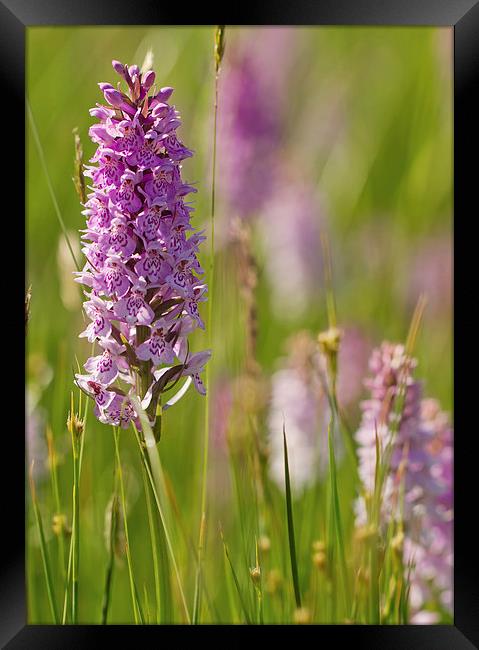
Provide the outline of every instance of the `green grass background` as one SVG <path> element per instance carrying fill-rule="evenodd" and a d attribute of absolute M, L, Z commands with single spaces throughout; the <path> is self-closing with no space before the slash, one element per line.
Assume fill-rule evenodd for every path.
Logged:
<path fill-rule="evenodd" d="M 333 254 L 334 283 L 339 323 L 357 324 L 373 341 L 404 340 L 415 302 L 404 295 L 418 251 L 429 241 L 452 236 L 452 31 L 447 28 L 295 28 L 300 45 L 288 88 L 289 116 L 284 126 L 285 147 L 322 196 Z M 116 82 L 110 60 L 141 64 L 148 49 L 152 49 L 158 84 L 175 86 L 173 100 L 183 116 L 182 137 L 196 155 L 184 163 L 184 178 L 196 182 L 194 225 L 208 225 L 210 210 L 214 75 L 213 50 L 214 28 L 114 27 L 34 27 L 27 30 L 27 97 L 34 116 L 53 188 L 67 229 L 74 233 L 85 225 L 73 184 L 73 128 L 78 126 L 87 161 L 95 150 L 88 138 L 89 108 L 101 99 L 97 81 Z M 66 422 L 76 354 L 82 364 L 89 354 L 88 345 L 77 337 L 84 327 L 80 306 L 66 306 L 61 291 L 80 292 L 69 276 L 71 270 L 58 264 L 57 251 L 62 236 L 31 130 L 27 120 L 27 283 L 32 285 L 31 317 L 27 342 L 28 385 L 38 387 L 40 367 L 49 366 L 53 376 L 40 395 L 39 405 L 51 429 L 60 455 L 59 474 L 62 508 L 71 517 L 71 457 Z M 112 491 L 114 449 L 112 431 L 89 417 L 81 493 L 80 621 L 99 622 L 107 554 L 103 539 L 104 511 Z M 204 400 L 192 391 L 166 416 L 159 454 L 173 484 L 186 530 L 196 540 L 199 521 Z M 229 613 L 218 520 L 233 551 L 239 546 L 240 529 L 224 455 L 212 446 L 209 473 L 209 524 L 204 578 L 218 616 L 228 621 Z M 235 375 L 241 366 L 243 340 L 240 297 L 226 257 L 219 252 L 213 309 L 213 357 L 211 369 L 214 399 L 215 379 Z M 444 295 L 443 307 L 427 310 L 417 343 L 418 374 L 424 381 L 426 394 L 439 398 L 444 409 L 452 411 L 452 360 L 450 296 Z M 259 323 L 258 357 L 267 373 L 275 368 L 286 338 L 298 328 L 316 332 L 327 327 L 323 296 L 298 321 L 277 318 L 271 309 L 267 276 L 261 273 L 258 291 Z M 122 452 L 127 480 L 130 538 L 138 584 L 153 593 L 151 561 L 139 463 L 131 433 L 122 433 Z M 28 615 L 30 623 L 50 621 L 37 538 L 30 511 L 27 518 Z M 126 562 L 115 570 L 110 622 L 126 622 L 132 620 Z M 38 476 L 37 486 L 52 558 L 56 557 L 55 541 L 48 525 L 54 507 L 48 477 Z M 185 552 L 179 557 L 190 600 L 194 589 L 194 567 Z M 234 48 L 239 29 L 227 27 L 226 48 Z M 206 335 L 197 333 L 192 343 L 196 350 L 206 346 Z M 299 540 L 299 561 L 308 562 L 309 548 Z M 238 570 L 246 575 L 248 569 L 237 552 Z M 208 264 L 208 244 L 201 257 Z M 218 223 L 229 216 L 218 211 Z M 305 504 L 298 502 L 299 521 Z M 256 242 L 260 267 L 262 250 Z M 327 138 L 321 135 L 330 124 Z"/>

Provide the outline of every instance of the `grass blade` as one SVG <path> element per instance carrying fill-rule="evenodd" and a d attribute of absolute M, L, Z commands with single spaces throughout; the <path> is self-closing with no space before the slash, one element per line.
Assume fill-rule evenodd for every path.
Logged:
<path fill-rule="evenodd" d="M 297 608 L 301 608 L 301 598 L 299 584 L 299 579 L 296 552 L 293 515 L 291 491 L 288 456 L 285 426 L 283 421 L 283 435 L 284 457 L 285 485 L 286 505 L 288 532 L 289 546 L 291 565 L 295 599 Z"/>
<path fill-rule="evenodd" d="M 55 502 L 56 516 L 60 518 L 63 516 L 62 513 L 59 493 L 57 469 L 57 465 L 58 461 L 52 432 L 49 426 L 46 430 L 46 435 L 48 451 L 49 465 L 50 475 L 52 487 L 52 491 Z M 66 580 L 65 560 L 64 529 L 60 519 L 61 528 L 57 536 L 58 542 L 59 558 L 60 570 L 63 581 Z"/>
<path fill-rule="evenodd" d="M 222 531 L 220 527 L 220 534 L 223 545 L 225 555 L 230 567 L 235 586 L 237 591 L 243 613 L 248 624 L 252 624 L 252 620 L 248 612 L 248 609 L 245 602 L 238 579 L 231 560 L 226 542 L 225 541 Z"/>
<path fill-rule="evenodd" d="M 221 60 L 224 52 L 224 26 L 218 26 L 215 32 L 215 89 L 214 112 L 213 139 L 212 179 L 211 196 L 211 217 L 209 294 L 207 319 L 208 347 L 211 349 L 213 320 L 212 315 L 214 284 L 215 242 L 215 198 L 217 131 L 218 101 L 218 83 Z M 205 409 L 203 452 L 202 487 L 201 496 L 201 512 L 198 545 L 198 563 L 195 584 L 193 619 L 193 624 L 197 624 L 200 618 L 201 602 L 202 556 L 206 530 L 207 467 L 208 463 L 210 400 L 211 385 L 210 380 L 210 364 L 206 364 L 205 373 L 205 383 L 207 390 Z"/>
<path fill-rule="evenodd" d="M 110 603 L 111 593 L 111 588 L 114 564 L 115 547 L 118 523 L 118 510 L 119 506 L 118 491 L 118 475 L 115 470 L 114 485 L 114 490 L 111 503 L 111 514 L 109 532 L 109 546 L 108 551 L 109 555 L 107 568 L 106 572 L 104 592 L 102 604 L 102 613 L 101 622 L 104 626 L 107 622 L 108 612 Z"/>
<path fill-rule="evenodd" d="M 133 575 L 133 571 L 130 548 L 128 529 L 126 506 L 126 500 L 119 448 L 119 431 L 117 427 L 114 427 L 114 437 L 116 460 L 120 491 L 123 514 L 125 534 L 127 563 L 128 566 L 131 596 L 135 623 L 139 625 L 139 611 L 136 592 Z"/>
<path fill-rule="evenodd" d="M 335 538 L 337 542 L 339 554 L 340 568 L 342 577 L 346 606 L 346 610 L 349 617 L 350 609 L 350 601 L 348 577 L 347 567 L 344 542 L 344 533 L 342 525 L 339 497 L 337 482 L 336 465 L 333 440 L 332 435 L 332 426 L 334 423 L 334 417 L 332 416 L 328 431 L 329 464 L 330 470 L 331 492 L 331 514 L 334 525 L 335 533 Z"/>
<path fill-rule="evenodd" d="M 163 508 L 161 504 L 159 496 L 162 483 L 161 470 L 161 466 L 155 439 L 154 435 L 145 412 L 136 396 L 131 395 L 131 400 L 134 407 L 139 416 L 142 425 L 148 456 L 146 456 L 138 431 L 133 423 L 133 427 L 139 448 L 141 457 L 150 482 L 157 507 L 164 534 L 167 547 L 171 557 L 186 618 L 188 623 L 192 623 L 185 597 L 183 586 L 170 537 L 167 528 Z"/>
<path fill-rule="evenodd" d="M 39 538 L 44 571 L 49 603 L 53 619 L 55 624 L 59 624 L 59 618 L 55 600 L 52 576 L 49 558 L 45 540 L 42 522 L 37 502 L 35 486 L 33 478 L 33 469 L 34 463 L 32 460 L 29 476 L 32 502 Z"/>
<path fill-rule="evenodd" d="M 161 543 L 158 542 L 157 537 L 150 492 L 151 488 L 149 484 L 147 474 L 144 466 L 142 463 L 142 471 L 147 507 L 153 562 L 153 568 L 155 589 L 156 607 L 156 623 L 170 623 L 172 619 L 171 604 L 172 600 L 170 579 L 170 570 L 166 548 L 166 542 L 161 529 L 159 532 Z M 161 558 L 162 567 L 161 572 L 159 567 Z M 158 548 L 160 548 L 160 557 L 158 555 Z"/>

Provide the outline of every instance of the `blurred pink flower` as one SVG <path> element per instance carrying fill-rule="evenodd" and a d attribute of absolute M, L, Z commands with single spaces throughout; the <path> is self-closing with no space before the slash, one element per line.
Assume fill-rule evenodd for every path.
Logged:
<path fill-rule="evenodd" d="M 449 318 L 452 305 L 452 244 L 451 235 L 447 233 L 426 240 L 417 248 L 411 264 L 411 269 L 409 277 L 409 282 L 406 286 L 408 305 L 416 304 L 419 294 L 425 293 L 428 301 L 427 310 L 433 316 L 443 315 Z"/>
<path fill-rule="evenodd" d="M 259 222 L 265 255 L 265 267 L 271 289 L 272 308 L 278 317 L 285 320 L 293 320 L 303 315 L 312 306 L 319 304 L 322 296 L 322 260 L 320 234 L 321 221 L 319 204 L 315 189 L 303 180 L 298 181 L 283 172 L 276 185 L 275 191 L 265 206 Z"/>
<path fill-rule="evenodd" d="M 281 142 L 283 112 L 287 102 L 287 86 L 291 61 L 291 49 L 295 39 L 294 30 L 281 28 L 238 30 L 227 48 L 223 64 L 219 90 L 219 103 L 221 107 L 218 120 L 218 183 L 220 196 L 225 202 L 230 215 L 249 218 L 258 214 L 272 193 Z"/>
<path fill-rule="evenodd" d="M 371 346 L 370 342 L 362 331 L 357 326 L 347 326 L 342 328 L 342 334 L 338 357 L 338 370 L 337 389 L 338 399 L 340 406 L 349 409 L 355 405 L 363 390 L 363 378 L 367 370 L 369 357 L 371 350 Z"/>
<path fill-rule="evenodd" d="M 407 356 L 403 345 L 385 342 L 373 351 L 369 362 L 370 376 L 364 383 L 370 391 L 370 398 L 362 403 L 362 422 L 356 434 L 358 445 L 359 473 L 366 492 L 372 494 L 374 490 L 376 463 L 376 435 L 383 453 L 389 442 L 393 443 L 389 471 L 384 488 L 381 513 L 384 526 L 393 518 L 399 518 L 399 483 L 400 467 L 404 464 L 404 542 L 403 559 L 406 565 L 412 565 L 411 578 L 410 605 L 413 616 L 422 611 L 425 604 L 432 599 L 448 610 L 452 611 L 452 527 L 453 523 L 452 500 L 452 430 L 447 416 L 441 410 L 438 401 L 422 398 L 422 386 L 412 375 L 418 361 Z M 405 398 L 398 426 L 393 438 L 396 402 L 401 389 L 405 390 Z M 356 503 L 357 524 L 367 524 L 365 501 L 361 496 Z"/>

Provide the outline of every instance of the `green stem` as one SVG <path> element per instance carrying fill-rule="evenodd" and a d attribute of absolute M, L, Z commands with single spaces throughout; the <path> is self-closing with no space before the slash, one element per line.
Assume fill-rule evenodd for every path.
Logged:
<path fill-rule="evenodd" d="M 201 587 L 203 550 L 206 527 L 207 472 L 208 464 L 209 442 L 210 396 L 210 377 L 210 364 L 207 364 L 205 370 L 205 380 L 207 391 L 205 406 L 202 479 L 201 504 L 201 512 L 198 543 L 198 563 L 196 576 L 193 618 L 194 625 L 199 622 L 201 606 Z M 215 238 L 215 191 L 216 157 L 218 98 L 218 89 L 219 69 L 217 68 L 215 76 L 215 92 L 212 172 L 211 205 L 211 227 L 209 272 L 210 270 L 209 291 L 210 297 L 208 303 L 207 325 L 208 339 L 208 348 L 211 349 L 212 339 L 212 315 L 214 288 Z"/>
<path fill-rule="evenodd" d="M 142 461 L 150 483 L 159 515 L 167 547 L 171 557 L 186 618 L 188 623 L 192 623 L 191 622 L 183 587 L 171 541 L 168 531 L 166 527 L 166 522 L 163 510 L 159 497 L 161 482 L 161 469 L 155 439 L 147 418 L 138 400 L 134 397 L 132 397 L 133 406 L 138 413 L 144 430 L 146 439 L 145 443 L 148 451 L 148 458 L 146 455 L 138 431 L 133 424 L 133 427 L 139 448 Z"/>
<path fill-rule="evenodd" d="M 63 608 L 62 619 L 62 625 L 65 625 L 67 621 L 67 615 L 68 607 L 69 593 L 71 582 L 72 560 L 73 550 L 73 546 L 72 539 L 70 539 L 69 552 L 67 572 L 65 587 Z"/>
<path fill-rule="evenodd" d="M 72 534 L 70 540 L 67 573 L 65 587 L 62 620 L 62 624 L 66 624 L 67 620 L 68 603 L 69 597 L 69 592 L 72 579 L 72 573 L 73 561 L 74 547 L 73 522 L 72 525 Z M 78 484 L 80 481 L 83 458 L 84 444 L 87 425 L 88 413 L 88 400 L 85 404 L 85 408 L 83 418 L 83 433 L 82 433 L 80 446 L 77 472 Z M 73 453 L 75 456 L 75 444 L 72 437 Z M 73 414 L 73 403 L 71 407 Z M 77 492 L 79 496 L 79 488 Z M 75 497 L 73 496 L 73 501 Z"/>
<path fill-rule="evenodd" d="M 285 475 L 286 506 L 290 557 L 292 574 L 296 607 L 301 609 L 301 600 L 298 569 L 296 552 L 294 526 L 291 491 L 289 469 L 287 445 L 285 427 L 283 422 L 284 465 Z"/>
<path fill-rule="evenodd" d="M 137 604 L 136 592 L 134 583 L 132 562 L 131 558 L 128 528 L 126 506 L 126 501 L 120 455 L 119 446 L 119 431 L 118 427 L 113 427 L 116 458 L 122 506 L 125 532 L 126 550 L 127 561 L 129 576 L 130 589 L 134 616 L 135 623 L 139 625 L 139 616 Z"/>
<path fill-rule="evenodd" d="M 47 442 L 51 476 L 52 490 L 55 502 L 56 514 L 59 518 L 62 515 L 58 484 L 57 465 L 57 459 L 52 430 L 47 429 Z M 64 529 L 63 530 L 63 524 L 58 536 L 58 543 L 60 571 L 64 583 L 66 579 L 65 560 Z"/>
<path fill-rule="evenodd" d="M 158 624 L 161 622 L 160 607 L 163 603 L 163 599 L 161 598 L 159 564 L 157 548 L 158 548 L 158 544 L 157 540 L 150 493 L 150 488 L 144 466 L 142 465 L 142 473 L 147 506 L 148 517 L 153 561 L 153 567 L 155 588 L 156 606 L 156 621 Z M 165 623 L 170 621 L 163 619 Z M 166 580 L 169 576 L 164 576 Z"/>
<path fill-rule="evenodd" d="M 331 509 L 332 519 L 334 523 L 335 537 L 338 547 L 341 577 L 342 578 L 347 615 L 350 616 L 350 601 L 348 577 L 347 567 L 344 544 L 344 534 L 342 524 L 338 488 L 337 483 L 336 466 L 333 441 L 332 436 L 332 431 L 334 424 L 334 416 L 332 416 L 330 425 L 328 429 L 329 465 L 330 471 L 331 493 Z"/>
<path fill-rule="evenodd" d="M 40 546 L 43 564 L 48 597 L 51 613 L 55 624 L 58 624 L 59 619 L 56 604 L 54 592 L 52 576 L 50 564 L 42 522 L 38 506 L 33 478 L 33 461 L 30 471 L 30 483 L 32 503 L 38 532 L 40 541 Z"/>
<path fill-rule="evenodd" d="M 72 563 L 72 623 L 75 624 L 78 622 L 78 590 L 79 554 L 79 455 L 77 441 L 73 438 L 72 442 L 73 444 L 73 512 L 72 535 L 73 544 Z"/>
<path fill-rule="evenodd" d="M 114 490 L 112 499 L 110 529 L 109 534 L 109 558 L 106 572 L 104 592 L 102 604 L 102 617 L 101 622 L 104 626 L 107 623 L 107 619 L 111 595 L 111 588 L 114 565 L 114 553 L 118 524 L 117 518 L 118 496 L 118 473 L 115 463 Z"/>

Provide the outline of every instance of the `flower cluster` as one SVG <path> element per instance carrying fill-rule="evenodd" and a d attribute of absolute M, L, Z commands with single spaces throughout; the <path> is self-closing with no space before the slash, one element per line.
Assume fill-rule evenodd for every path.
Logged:
<path fill-rule="evenodd" d="M 321 251 L 320 235 L 321 221 L 316 193 L 309 183 L 297 180 L 291 174 L 283 172 L 275 183 L 275 191 L 266 203 L 259 223 L 262 233 L 262 239 L 265 252 L 265 269 L 270 281 L 272 308 L 280 318 L 291 320 L 303 316 L 320 292 L 318 288 L 321 282 L 323 262 Z"/>
<path fill-rule="evenodd" d="M 220 186 L 223 190 L 228 212 L 233 215 L 247 220 L 259 215 L 269 197 L 274 193 L 278 159 L 282 144 L 281 127 L 287 106 L 288 84 L 293 59 L 292 55 L 297 38 L 294 30 L 286 28 L 254 29 L 253 39 L 248 31 L 237 30 L 235 43 L 229 47 L 225 57 L 227 61 L 222 74 L 219 102 L 221 108 L 218 125 L 219 131 L 218 135 L 219 157 L 222 163 L 219 172 Z"/>
<path fill-rule="evenodd" d="M 422 399 L 422 385 L 412 377 L 417 362 L 406 354 L 404 346 L 385 342 L 372 353 L 369 366 L 372 376 L 364 382 L 370 392 L 370 399 L 362 403 L 362 421 L 356 436 L 358 447 L 360 476 L 367 493 L 372 494 L 376 467 L 376 434 L 383 452 L 391 441 L 392 450 L 389 471 L 384 488 L 382 507 L 382 518 L 384 525 L 392 518 L 400 517 L 402 507 L 405 533 L 403 557 L 404 563 L 412 566 L 410 603 L 413 615 L 421 618 L 421 607 L 438 595 L 443 606 L 450 610 L 452 603 L 452 431 L 447 418 L 435 400 Z M 363 525 L 368 521 L 364 501 L 361 497 L 357 503 L 357 523 Z M 399 421 L 393 426 L 398 414 L 395 407 L 400 391 L 405 391 Z M 404 490 L 404 498 L 401 506 L 401 483 Z"/>
<path fill-rule="evenodd" d="M 84 309 L 91 322 L 80 336 L 99 344 L 101 353 L 88 359 L 84 367 L 88 374 L 76 376 L 77 384 L 96 401 L 95 413 L 101 422 L 126 427 L 132 419 L 140 424 L 128 395 L 137 394 L 151 421 L 155 421 L 156 407 L 161 393 L 184 376 L 194 383 L 200 393 L 206 393 L 200 375 L 211 351 L 189 354 L 188 336 L 196 327 L 205 328 L 199 312 L 199 303 L 206 299 L 207 286 L 198 278 L 204 273 L 197 258 L 199 245 L 206 238 L 190 225 L 191 207 L 184 197 L 196 190 L 181 179 L 181 161 L 193 154 L 178 138 L 176 132 L 181 123 L 179 113 L 168 101 L 174 89 L 165 86 L 158 91 L 154 86 L 155 74 L 152 70 L 142 74 L 136 65 L 128 66 L 113 60 L 113 67 L 128 86 L 127 94 L 107 83 L 98 84 L 108 105 L 97 104 L 89 113 L 100 121 L 90 128 L 90 137 L 98 147 L 85 174 L 93 181 L 84 212 L 88 225 L 82 236 L 86 263 L 76 280 L 90 289 Z M 115 384 L 119 379 L 126 384 L 126 390 Z"/>
<path fill-rule="evenodd" d="M 274 165 L 274 156 L 279 137 L 278 111 L 274 109 L 272 98 L 265 93 L 251 57 L 246 55 L 235 62 L 224 76 L 224 82 L 221 95 L 225 124 L 221 123 L 220 140 L 222 163 L 222 184 L 226 188 L 229 206 L 233 213 L 246 218 L 259 211 L 271 190 L 272 176 L 270 171 Z"/>
<path fill-rule="evenodd" d="M 288 355 L 284 360 L 280 369 L 275 372 L 271 381 L 271 401 L 268 420 L 270 451 L 270 469 L 272 478 L 279 486 L 284 488 L 284 457 L 282 432 L 284 423 L 288 447 L 289 467 L 293 489 L 298 492 L 310 485 L 327 466 L 327 428 L 330 417 L 330 413 L 326 396 L 319 374 L 321 371 L 321 359 L 315 342 L 308 332 L 299 332 L 289 340 Z"/>

